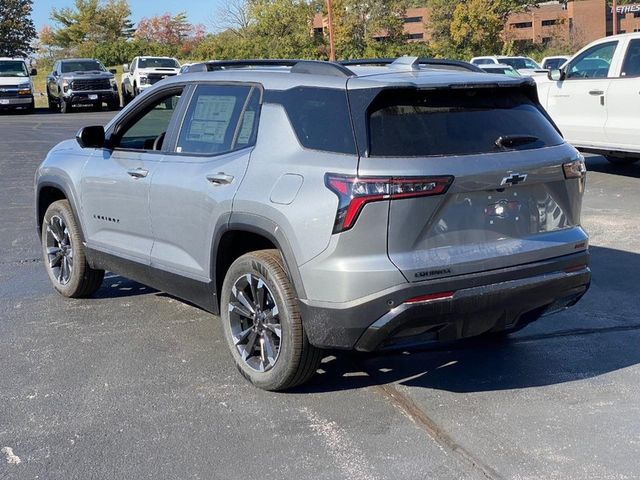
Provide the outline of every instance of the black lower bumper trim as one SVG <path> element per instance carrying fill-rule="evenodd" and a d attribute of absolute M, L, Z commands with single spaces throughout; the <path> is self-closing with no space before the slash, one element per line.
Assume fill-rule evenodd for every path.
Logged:
<path fill-rule="evenodd" d="M 591 274 L 588 268 L 588 251 L 527 265 L 404 286 L 369 301 L 344 308 L 331 308 L 315 306 L 301 301 L 301 313 L 307 335 L 311 343 L 319 347 L 371 351 L 379 349 L 401 338 L 429 335 L 438 340 L 451 340 L 479 335 L 485 332 L 516 329 L 544 314 L 576 303 L 588 289 Z M 418 303 L 405 303 L 407 299 L 440 292 L 455 292 L 453 297 Z"/>

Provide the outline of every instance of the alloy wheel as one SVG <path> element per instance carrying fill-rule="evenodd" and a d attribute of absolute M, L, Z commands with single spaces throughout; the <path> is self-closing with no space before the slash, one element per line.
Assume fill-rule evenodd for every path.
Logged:
<path fill-rule="evenodd" d="M 280 353 L 282 333 L 278 307 L 272 293 L 263 279 L 251 274 L 246 274 L 236 280 L 232 288 L 229 304 L 229 318 L 231 334 L 234 345 L 245 364 L 257 372 L 266 372 L 274 366 Z"/>
<path fill-rule="evenodd" d="M 73 268 L 73 250 L 71 242 L 69 230 L 62 216 L 54 215 L 50 219 L 46 225 L 46 250 L 48 266 L 57 282 L 61 285 L 66 285 L 71 279 Z"/>

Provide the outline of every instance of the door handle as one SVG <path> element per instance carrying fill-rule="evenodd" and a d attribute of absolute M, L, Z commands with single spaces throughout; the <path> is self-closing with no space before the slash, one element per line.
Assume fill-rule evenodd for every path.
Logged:
<path fill-rule="evenodd" d="M 221 172 L 217 174 L 210 174 L 206 176 L 207 180 L 211 183 L 215 185 L 227 185 L 231 183 L 234 179 L 233 175 L 228 175 Z"/>
<path fill-rule="evenodd" d="M 593 96 L 599 96 L 604 94 L 604 91 L 600 90 L 591 90 L 593 91 L 589 91 L 589 94 Z"/>
<path fill-rule="evenodd" d="M 127 170 L 127 174 L 134 178 L 143 178 L 147 176 L 149 172 L 148 170 L 139 167 L 137 168 Z"/>

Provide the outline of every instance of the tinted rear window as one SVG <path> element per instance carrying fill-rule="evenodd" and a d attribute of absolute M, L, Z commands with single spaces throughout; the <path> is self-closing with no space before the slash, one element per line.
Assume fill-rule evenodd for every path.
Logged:
<path fill-rule="evenodd" d="M 265 102 L 281 103 L 285 109 L 300 143 L 306 148 L 339 153 L 352 154 L 356 153 L 356 149 L 353 130 L 350 117 L 346 91 L 341 89 L 336 89 L 312 87 L 300 87 L 284 91 L 269 91 L 265 97 Z"/>
<path fill-rule="evenodd" d="M 534 103 L 523 93 L 515 89 L 469 89 L 459 90 L 418 91 L 414 90 L 389 90 L 381 92 L 368 109 L 370 155 L 404 157 L 419 156 L 463 155 L 503 151 L 496 143 L 499 137 L 516 136 L 538 137 L 535 140 L 512 147 L 519 150 L 539 148 L 562 144 L 563 139 Z"/>

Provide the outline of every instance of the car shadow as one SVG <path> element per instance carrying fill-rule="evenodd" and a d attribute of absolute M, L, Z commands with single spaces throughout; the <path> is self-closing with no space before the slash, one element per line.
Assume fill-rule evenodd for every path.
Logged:
<path fill-rule="evenodd" d="M 354 352 L 332 352 L 324 359 L 316 376 L 305 386 L 295 389 L 293 393 L 314 393 L 356 389 L 395 383 L 402 385 L 461 393 L 482 392 L 547 386 L 591 378 L 620 370 L 640 363 L 640 320 L 633 314 L 640 306 L 640 299 L 624 272 L 640 272 L 640 254 L 592 246 L 592 259 L 593 283 L 598 285 L 577 306 L 555 318 L 567 322 L 566 327 L 555 322 L 553 316 L 540 320 L 541 324 L 528 327 L 512 337 L 501 340 L 473 339 L 447 343 L 435 343 L 373 354 L 362 354 Z M 611 304 L 618 305 L 616 316 L 612 321 Z M 613 300 L 602 298 L 614 296 Z M 588 314 L 589 322 L 583 320 Z M 620 302 L 630 302 L 623 306 Z"/>
<path fill-rule="evenodd" d="M 588 172 L 596 172 L 608 174 L 625 176 L 633 178 L 640 178 L 640 161 L 630 164 L 614 164 L 607 161 L 605 157 L 598 155 L 585 155 Z"/>
<path fill-rule="evenodd" d="M 116 274 L 110 272 L 106 272 L 105 277 L 101 286 L 98 290 L 91 298 L 97 299 L 118 298 L 129 297 L 152 294 L 157 294 L 161 293 L 157 290 Z"/>

